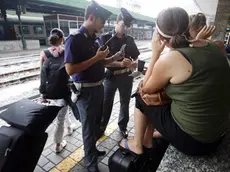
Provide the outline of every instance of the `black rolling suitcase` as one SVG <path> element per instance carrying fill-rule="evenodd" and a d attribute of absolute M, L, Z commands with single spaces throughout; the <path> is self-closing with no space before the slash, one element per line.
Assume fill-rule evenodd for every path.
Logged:
<path fill-rule="evenodd" d="M 148 157 L 145 155 L 137 155 L 127 150 L 127 151 L 123 149 L 119 148 L 114 153 L 109 159 L 108 165 L 109 165 L 110 172 L 144 172 L 148 171 Z"/>
<path fill-rule="evenodd" d="M 2 126 L 0 129 L 0 172 L 33 172 L 35 168 L 40 156 L 42 152 L 47 139 L 47 133 L 38 133 L 33 135 L 29 134 L 24 131 L 11 127 Z"/>

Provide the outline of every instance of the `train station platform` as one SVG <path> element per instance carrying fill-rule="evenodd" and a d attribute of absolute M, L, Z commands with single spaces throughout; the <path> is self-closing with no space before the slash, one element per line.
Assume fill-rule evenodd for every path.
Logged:
<path fill-rule="evenodd" d="M 53 142 L 53 135 L 55 127 L 56 122 L 54 121 L 52 125 L 48 128 L 49 138 L 35 170 L 35 172 L 42 172 L 46 171 L 57 172 L 65 172 L 69 171 L 76 172 L 85 172 L 84 163 L 84 155 L 82 137 L 82 130 L 80 122 L 75 120 L 72 115 L 73 121 L 77 123 L 78 129 L 70 136 L 66 136 L 63 138 L 67 141 L 67 145 L 64 151 L 59 154 L 55 154 L 55 145 Z M 99 159 L 99 169 L 103 172 L 109 172 L 108 165 L 108 160 L 114 151 L 118 148 L 117 144 L 122 138 L 120 135 L 117 123 L 118 123 L 119 109 L 120 108 L 119 95 L 117 91 L 115 98 L 112 114 L 104 136 L 98 141 L 98 149 L 106 151 L 106 155 Z M 130 106 L 130 118 L 127 129 L 131 135 L 133 132 L 134 123 L 133 121 L 134 103 L 134 99 L 131 99 Z M 134 92 L 140 80 L 140 79 L 135 79 L 133 87 Z"/>
<path fill-rule="evenodd" d="M 71 113 L 71 120 L 76 123 L 78 127 L 76 131 L 75 130 L 71 137 L 67 135 L 67 131 L 65 131 L 65 135 L 64 139 L 67 141 L 67 145 L 65 149 L 61 153 L 57 154 L 55 152 L 55 144 L 53 140 L 53 135 L 56 125 L 56 120 L 54 120 L 47 130 L 49 136 L 44 149 L 36 167 L 34 172 L 43 172 L 47 171 L 56 172 L 69 172 L 67 171 L 76 172 L 85 172 L 84 163 L 84 155 L 82 137 L 82 132 L 81 123 L 75 119 Z M 118 147 L 117 145 L 122 138 L 120 135 L 117 123 L 118 123 L 119 110 L 120 106 L 119 97 L 118 91 L 115 96 L 115 99 L 112 114 L 107 128 L 104 136 L 98 141 L 97 146 L 99 150 L 106 150 L 106 155 L 100 158 L 98 164 L 99 162 L 99 168 L 101 172 L 109 172 L 108 165 L 108 159 L 112 154 Z M 135 130 L 133 129 L 134 125 L 133 119 L 134 107 L 134 99 L 131 99 L 130 106 L 130 118 L 127 129 L 131 136 Z M 135 91 L 141 79 L 134 79 L 133 87 L 133 91 Z M 0 120 L 0 126 L 7 125 L 3 120 Z"/>
<path fill-rule="evenodd" d="M 12 57 L 25 56 L 30 55 L 28 56 L 35 55 L 39 55 L 39 53 L 43 50 L 47 48 L 47 46 L 42 46 L 38 49 L 28 50 L 23 50 L 11 52 L 1 52 L 0 56 L 0 60 L 2 58 L 8 58 Z"/>

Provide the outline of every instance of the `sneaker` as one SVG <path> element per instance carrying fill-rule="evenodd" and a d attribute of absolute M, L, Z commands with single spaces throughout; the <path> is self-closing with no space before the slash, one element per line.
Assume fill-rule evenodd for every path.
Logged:
<path fill-rule="evenodd" d="M 73 125 L 72 123 L 69 127 L 68 125 L 68 134 L 70 137 L 77 128 L 77 125 L 73 123 Z"/>
<path fill-rule="evenodd" d="M 59 146 L 56 146 L 56 153 L 58 153 L 62 152 L 62 150 L 66 147 L 67 143 L 66 140 L 62 140 L 62 141 Z"/>

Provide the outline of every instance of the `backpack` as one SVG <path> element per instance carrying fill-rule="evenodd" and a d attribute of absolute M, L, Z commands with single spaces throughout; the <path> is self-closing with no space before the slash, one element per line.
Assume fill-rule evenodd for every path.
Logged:
<path fill-rule="evenodd" d="M 68 81 L 69 77 L 65 69 L 64 62 L 64 51 L 57 57 L 55 57 L 51 54 L 49 50 L 44 50 L 44 52 L 47 58 L 44 62 L 42 67 L 41 74 L 40 79 L 41 77 L 39 90 L 42 95 L 43 93 L 43 98 L 52 99 L 58 99 L 67 98 L 69 95 Z"/>

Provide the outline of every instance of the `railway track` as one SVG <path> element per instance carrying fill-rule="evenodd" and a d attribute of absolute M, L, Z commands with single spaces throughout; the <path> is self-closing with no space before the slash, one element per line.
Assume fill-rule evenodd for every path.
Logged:
<path fill-rule="evenodd" d="M 0 67 L 9 67 L 13 65 L 18 65 L 25 64 L 33 62 L 39 62 L 39 58 L 34 58 L 34 57 L 30 59 L 22 60 L 20 58 L 20 61 L 5 63 L 0 63 Z"/>
<path fill-rule="evenodd" d="M 20 56 L 10 57 L 1 57 L 0 60 L 1 58 L 1 62 L 11 61 L 17 59 L 25 59 L 37 56 L 39 56 L 39 54 L 31 54 L 27 55 L 20 55 L 22 56 L 18 55 Z"/>
<path fill-rule="evenodd" d="M 38 66 L 34 67 L 28 67 L 24 69 L 20 70 L 6 72 L 4 73 L 0 73 L 0 88 L 11 85 L 18 84 L 31 80 L 38 79 L 40 74 L 40 70 Z M 18 65 L 39 61 L 39 58 L 35 59 L 28 59 L 23 61 L 21 60 L 17 62 L 13 62 L 5 64 L 0 64 L 0 67 L 7 67 L 13 65 Z M 141 57 L 140 59 L 144 59 L 142 56 L 143 56 L 142 53 L 145 53 L 150 52 L 150 49 L 146 47 L 144 47 L 139 49 L 141 54 Z"/>
<path fill-rule="evenodd" d="M 7 81 L 0 82 L 0 88 L 15 84 L 19 84 L 24 82 L 36 79 L 38 79 L 40 74 L 39 73 L 37 74 L 33 74 L 26 76 L 15 79 L 14 79 Z"/>
<path fill-rule="evenodd" d="M 41 69 L 39 68 L 41 67 L 36 67 L 34 68 L 30 68 L 16 71 L 14 71 L 6 73 L 0 73 L 0 78 L 9 76 L 14 74 L 27 72 L 31 72 L 37 70 Z"/>
<path fill-rule="evenodd" d="M 0 67 L 5 67 L 15 65 L 25 64 L 31 62 L 35 62 L 40 60 L 39 55 L 40 54 L 33 54 L 29 55 L 23 56 L 12 57 L 8 57 L 0 58 L 1 62 L 0 60 Z M 145 47 L 141 47 L 139 50 L 141 51 L 139 52 L 144 52 L 149 51 L 149 48 Z"/>

